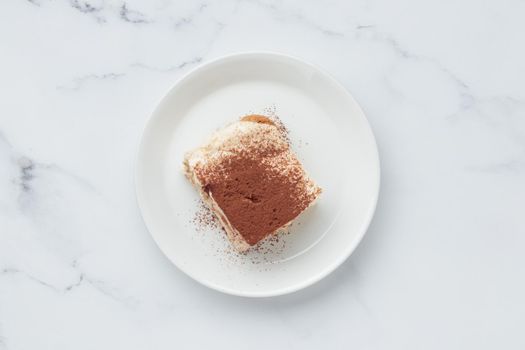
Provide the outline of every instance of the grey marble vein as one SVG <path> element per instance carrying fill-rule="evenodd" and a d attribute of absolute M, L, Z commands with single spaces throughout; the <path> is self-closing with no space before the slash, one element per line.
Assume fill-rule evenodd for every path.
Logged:
<path fill-rule="evenodd" d="M 402 59 L 429 63 L 442 73 L 446 75 L 455 85 L 462 101 L 459 110 L 467 108 L 473 104 L 475 100 L 475 96 L 470 90 L 469 86 L 465 81 L 435 58 L 430 57 L 416 53 L 402 45 L 398 40 L 391 35 L 381 32 L 376 25 L 370 24 L 365 25 L 359 25 L 355 27 L 356 34 L 356 38 L 362 40 L 372 40 L 386 44 Z M 369 37 L 365 37 L 360 33 L 368 33 Z M 449 118 L 450 116 L 445 117 Z"/>
<path fill-rule="evenodd" d="M 194 11 L 188 15 L 180 18 L 175 21 L 174 23 L 174 27 L 175 29 L 179 29 L 194 22 L 195 18 L 204 12 L 204 11 L 208 6 L 208 4 L 204 3 L 203 3 Z"/>
<path fill-rule="evenodd" d="M 93 279 L 85 279 L 86 282 L 100 293 L 111 299 L 128 307 L 135 307 L 139 304 L 139 300 L 133 297 L 127 296 L 122 295 L 120 291 L 114 288 L 109 287 L 104 281 Z"/>
<path fill-rule="evenodd" d="M 306 17 L 300 14 L 294 14 L 293 16 L 298 22 L 303 23 L 326 36 L 333 37 L 344 37 L 345 35 L 343 32 L 331 29 L 323 25 L 317 23 L 313 20 Z"/>
<path fill-rule="evenodd" d="M 34 162 L 30 159 L 26 157 L 20 157 L 17 162 L 20 170 L 20 179 L 19 177 L 20 186 L 23 192 L 27 192 L 31 191 L 31 182 L 34 178 L 34 174 L 35 166 Z"/>
<path fill-rule="evenodd" d="M 74 78 L 68 84 L 56 86 L 58 90 L 78 90 L 82 87 L 87 83 L 91 81 L 97 81 L 116 80 L 125 76 L 125 73 L 117 73 L 109 72 L 111 73 L 95 74 L 90 74 Z"/>
<path fill-rule="evenodd" d="M 100 16 L 101 9 L 102 11 L 102 6 L 98 7 L 93 5 L 89 2 L 88 1 L 74 0 L 70 0 L 70 3 L 71 7 L 75 9 L 81 13 L 90 15 L 91 16 L 99 23 L 106 23 L 106 18 L 101 15 Z"/>
<path fill-rule="evenodd" d="M 133 24 L 143 24 L 150 23 L 153 21 L 149 19 L 148 19 L 146 15 L 138 11 L 129 9 L 126 3 L 123 3 L 120 9 L 119 15 L 122 20 Z"/>
<path fill-rule="evenodd" d="M 85 284 L 89 285 L 103 295 L 115 301 L 131 307 L 138 305 L 138 300 L 133 298 L 121 296 L 119 292 L 114 289 L 108 287 L 104 281 L 90 278 L 76 267 L 75 268 L 79 273 L 76 281 L 63 287 L 60 287 L 50 283 L 22 270 L 10 267 L 0 270 L 0 277 L 2 276 L 17 275 L 25 278 L 41 286 L 51 290 L 57 293 L 64 294 L 68 293 L 78 288 Z"/>
<path fill-rule="evenodd" d="M 40 7 L 41 5 L 41 3 L 39 1 L 35 0 L 26 0 L 26 1 L 35 6 Z"/>
<path fill-rule="evenodd" d="M 15 151 L 12 145 L 4 134 L 0 131 L 0 141 L 4 146 L 8 148 L 12 158 L 16 158 L 16 164 L 19 170 L 19 175 L 17 179 L 14 179 L 13 183 L 18 184 L 21 191 L 26 193 L 31 191 L 31 183 L 34 178 L 35 163 L 29 158 L 24 156 L 18 156 L 18 152 Z"/>
<path fill-rule="evenodd" d="M 74 180 L 74 182 L 90 192 L 100 195 L 96 188 L 87 180 L 55 164 L 38 163 L 25 156 L 20 156 L 17 161 L 17 164 L 20 170 L 20 175 L 17 182 L 21 189 L 21 191 L 26 193 L 31 192 L 33 188 L 32 183 L 36 176 L 36 171 L 46 171 L 57 174 L 63 175 L 70 179 Z"/>
<path fill-rule="evenodd" d="M 15 268 L 5 268 L 1 270 L 0 271 L 0 275 L 6 276 L 7 275 L 20 275 L 44 287 L 51 289 L 56 292 L 60 292 L 61 290 L 60 288 L 53 285 L 34 276 L 23 271 L 19 270 Z"/>
<path fill-rule="evenodd" d="M 30 196 L 33 189 L 33 182 L 37 176 L 39 171 L 46 171 L 58 175 L 62 175 L 72 180 L 78 185 L 92 193 L 94 193 L 101 196 L 100 192 L 95 188 L 95 186 L 86 179 L 53 163 L 45 163 L 37 162 L 15 150 L 13 146 L 6 137 L 4 133 L 0 132 L 0 144 L 2 144 L 9 149 L 10 156 L 18 169 L 19 176 L 13 180 L 13 184 L 19 186 L 21 195 Z"/>
<path fill-rule="evenodd" d="M 369 35 L 370 35 L 371 39 L 380 42 L 384 43 L 391 47 L 394 52 L 398 55 L 403 58 L 410 58 L 418 60 L 422 58 L 421 57 L 411 52 L 406 48 L 401 45 L 397 40 L 390 35 L 387 35 L 379 31 L 376 26 L 372 24 L 366 25 L 357 25 L 355 28 L 356 34 L 356 38 L 360 39 L 364 37 L 360 34 L 364 32 Z"/>
<path fill-rule="evenodd" d="M 471 95 L 462 97 L 460 109 L 455 113 L 446 118 L 453 123 L 473 117 L 475 121 L 484 124 L 486 127 L 498 132 L 503 133 L 508 140 L 512 140 L 518 153 L 523 156 L 520 158 L 515 158 L 496 164 L 486 164 L 482 166 L 474 167 L 471 170 L 483 171 L 488 172 L 496 170 L 518 171 L 522 168 L 519 164 L 525 159 L 525 128 L 520 126 L 520 122 L 525 116 L 525 100 L 506 95 L 500 96 L 494 96 L 478 97 Z M 498 115 L 494 115 L 494 109 L 500 111 Z"/>
<path fill-rule="evenodd" d="M 74 0 L 70 0 L 70 5 L 74 8 L 83 13 L 89 13 L 98 12 L 102 9 L 100 7 L 96 7 L 86 1 Z"/>
<path fill-rule="evenodd" d="M 79 277 L 78 281 L 70 285 L 66 286 L 64 290 L 67 292 L 68 292 L 75 288 L 80 286 L 84 280 L 85 277 L 83 273 L 82 272 L 79 276 Z"/>
<path fill-rule="evenodd" d="M 469 87 L 464 81 L 434 58 L 429 57 L 416 53 L 404 46 L 395 38 L 392 35 L 384 33 L 378 29 L 377 25 L 371 24 L 367 24 L 365 25 L 359 25 L 355 26 L 356 38 L 358 39 L 371 40 L 387 44 L 396 54 L 402 58 L 433 63 L 437 68 L 448 76 L 453 80 L 461 87 L 465 89 Z M 365 32 L 369 37 L 363 35 Z"/>
<path fill-rule="evenodd" d="M 78 281 L 70 285 L 65 288 L 66 291 L 70 291 L 81 286 L 81 285 L 85 283 L 89 284 L 92 288 L 96 289 L 98 292 L 115 301 L 123 304 L 127 306 L 132 307 L 138 305 L 138 299 L 131 297 L 126 297 L 122 295 L 120 291 L 110 287 L 103 280 L 95 279 L 90 277 L 81 269 L 79 265 L 78 260 L 73 260 L 70 266 L 74 269 L 79 273 Z"/>
<path fill-rule="evenodd" d="M 68 83 L 57 86 L 57 90 L 72 91 L 77 91 L 84 87 L 88 83 L 92 81 L 96 81 L 100 82 L 105 81 L 115 81 L 125 76 L 129 73 L 129 69 L 127 69 L 128 73 L 123 72 L 121 73 L 113 73 L 89 74 L 74 78 Z M 142 69 L 159 72 L 170 72 L 180 70 L 190 66 L 192 66 L 202 62 L 203 58 L 204 57 L 198 56 L 193 58 L 171 66 L 163 67 L 154 66 L 149 64 L 138 62 L 132 64 L 128 67 L 132 69 Z"/>
<path fill-rule="evenodd" d="M 131 67 L 136 68 L 159 72 L 170 72 L 179 70 L 199 63 L 203 61 L 203 57 L 195 57 L 195 58 L 185 61 L 182 62 L 178 64 L 164 67 L 160 67 L 147 64 L 138 62 L 131 65 Z"/>
<path fill-rule="evenodd" d="M 97 189 L 91 182 L 75 173 L 64 168 L 58 165 L 53 163 L 49 164 L 43 164 L 37 163 L 36 165 L 41 167 L 44 170 L 58 174 L 62 175 L 74 181 L 78 185 L 91 192 L 91 193 L 95 193 L 102 197 L 102 195 Z"/>
<path fill-rule="evenodd" d="M 285 11 L 274 3 L 268 3 L 258 0 L 241 0 L 238 2 L 243 2 L 255 4 L 261 8 L 266 10 L 274 14 L 274 16 L 281 15 L 285 21 L 291 19 L 303 25 L 321 33 L 326 36 L 333 37 L 345 37 L 344 33 L 330 28 L 318 23 L 312 19 L 305 17 L 303 14 L 292 11 Z"/>

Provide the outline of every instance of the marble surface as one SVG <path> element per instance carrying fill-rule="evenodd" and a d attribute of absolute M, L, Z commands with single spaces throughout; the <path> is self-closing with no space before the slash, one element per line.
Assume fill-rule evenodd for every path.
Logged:
<path fill-rule="evenodd" d="M 0 7 L 0 349 L 221 349 L 250 348 L 317 349 L 323 346 L 335 349 L 525 349 L 525 72 L 525 2 L 517 0 L 489 1 L 304 1 L 228 0 L 224 1 L 3 0 Z M 142 129 L 157 101 L 180 76 L 196 65 L 221 55 L 244 50 L 269 50 L 292 54 L 323 67 L 351 91 L 366 112 L 378 140 L 382 164 L 382 189 L 376 215 L 363 243 L 342 267 L 317 285 L 289 296 L 257 300 L 232 297 L 204 288 L 178 271 L 158 250 L 143 225 L 135 200 L 133 177 L 134 159 Z"/>

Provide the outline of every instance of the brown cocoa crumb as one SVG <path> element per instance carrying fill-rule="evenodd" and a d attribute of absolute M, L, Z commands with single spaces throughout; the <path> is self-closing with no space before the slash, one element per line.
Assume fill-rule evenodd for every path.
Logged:
<path fill-rule="evenodd" d="M 290 132 L 280 118 L 277 113 L 277 109 L 275 105 L 271 105 L 273 106 L 268 107 L 263 110 L 263 115 L 272 121 L 275 126 L 276 126 L 284 140 L 290 145 L 290 135 L 289 137 Z"/>
<path fill-rule="evenodd" d="M 272 116 L 274 117 L 270 117 L 270 118 L 279 131 L 284 140 L 290 145 L 291 143 L 289 135 L 289 131 L 284 124 L 281 119 L 277 116 Z"/>
<path fill-rule="evenodd" d="M 221 228 L 221 226 L 218 221 L 218 220 L 213 213 L 209 207 L 200 199 L 197 205 L 197 209 L 191 221 L 195 228 L 197 232 L 202 232 L 208 230 L 215 230 Z"/>

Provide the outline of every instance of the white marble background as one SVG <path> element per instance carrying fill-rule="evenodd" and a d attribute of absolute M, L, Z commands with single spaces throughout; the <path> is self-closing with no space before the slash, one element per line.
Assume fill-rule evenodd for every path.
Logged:
<path fill-rule="evenodd" d="M 525 349 L 525 1 L 516 0 L 462 1 L 370 0 L 292 1 L 240 0 L 236 1 L 2 0 L 0 8 L 0 350 L 9 349 L 286 349 L 493 349 Z M 349 89 L 365 109 L 378 141 L 382 162 L 382 191 L 375 218 L 365 239 L 350 260 L 321 283 L 296 294 L 272 299 L 254 300 L 223 295 L 200 286 L 173 267 L 154 245 L 142 222 L 135 201 L 133 179 L 134 158 L 142 128 L 152 108 L 177 78 L 189 69 L 216 56 L 243 50 L 274 50 L 295 55 L 324 67 Z"/>

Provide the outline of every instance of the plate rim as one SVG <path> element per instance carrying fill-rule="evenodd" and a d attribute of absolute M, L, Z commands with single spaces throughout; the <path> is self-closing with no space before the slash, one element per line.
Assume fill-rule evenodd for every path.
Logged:
<path fill-rule="evenodd" d="M 371 126 L 361 106 L 344 86 L 328 72 L 316 65 L 292 55 L 273 51 L 242 51 L 219 56 L 202 63 L 191 69 L 175 81 L 158 101 L 144 124 L 138 145 L 135 158 L 134 174 L 135 196 L 142 220 L 149 234 L 159 249 L 169 261 L 187 276 L 200 284 L 209 288 L 226 294 L 243 297 L 256 298 L 274 297 L 293 293 L 315 284 L 329 275 L 345 262 L 352 254 L 360 243 L 367 232 L 376 210 L 381 186 L 381 167 L 377 142 Z M 363 119 L 372 142 L 374 150 L 374 163 L 377 170 L 376 177 L 377 181 L 374 185 L 375 192 L 372 205 L 369 210 L 361 228 L 357 233 L 356 237 L 335 262 L 329 265 L 316 275 L 290 286 L 263 292 L 247 292 L 221 286 L 203 279 L 199 278 L 192 273 L 187 271 L 171 259 L 153 233 L 144 214 L 144 200 L 142 196 L 139 182 L 141 165 L 140 160 L 145 141 L 145 136 L 152 127 L 153 121 L 158 111 L 176 88 L 195 73 L 212 65 L 243 57 L 247 58 L 260 56 L 290 61 L 295 64 L 305 65 L 318 72 L 326 78 L 356 106 L 360 113 L 359 118 Z"/>

